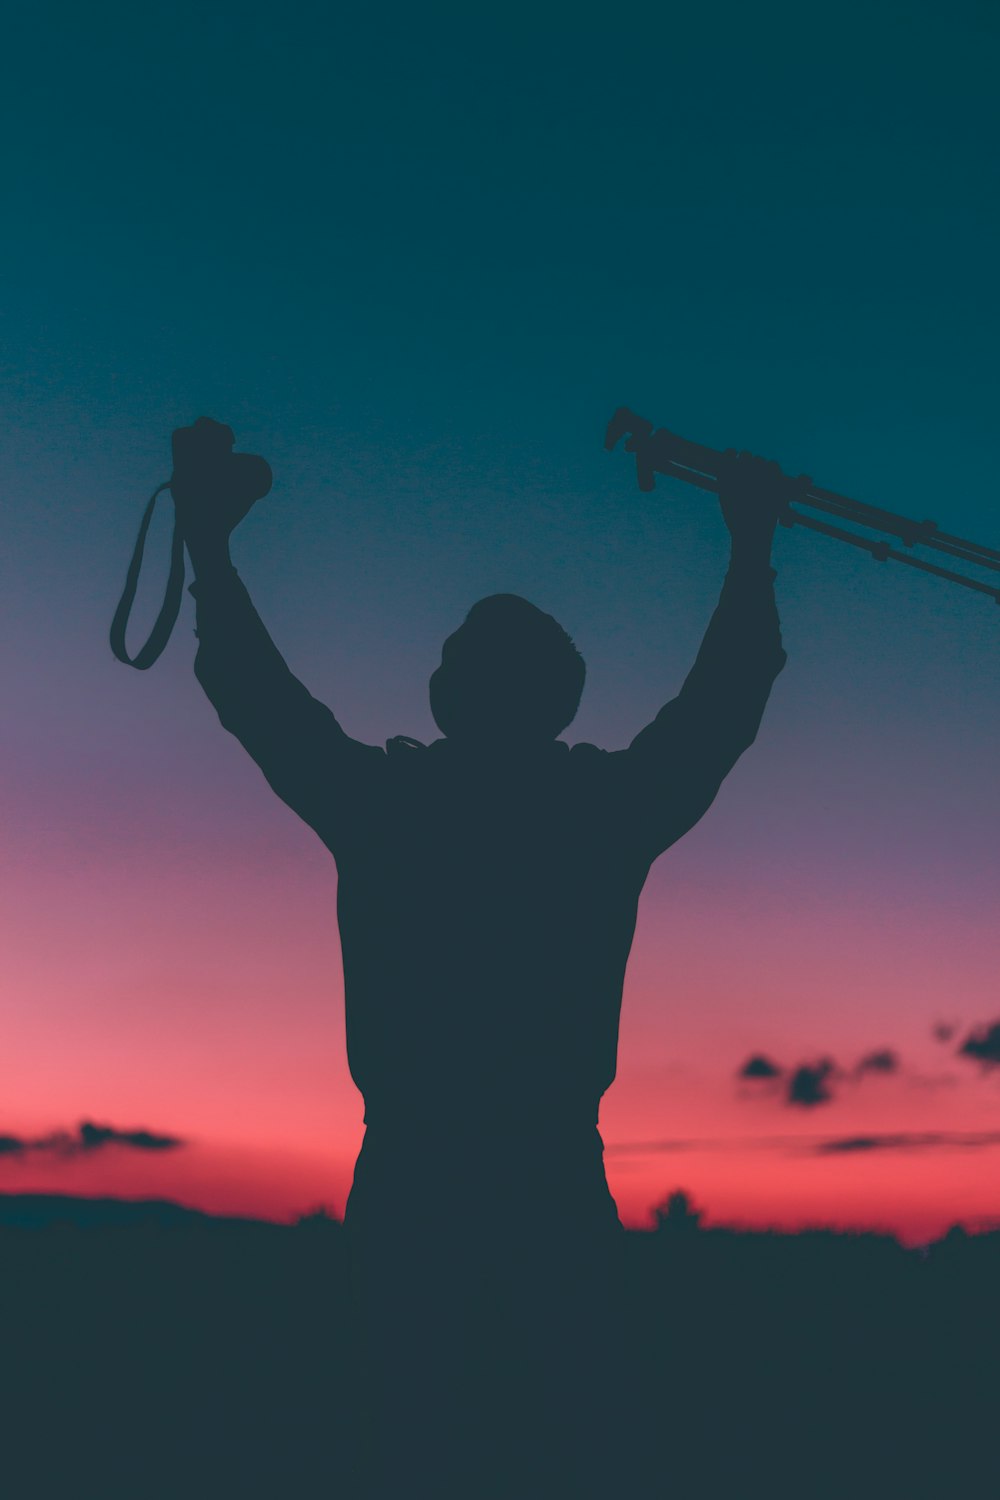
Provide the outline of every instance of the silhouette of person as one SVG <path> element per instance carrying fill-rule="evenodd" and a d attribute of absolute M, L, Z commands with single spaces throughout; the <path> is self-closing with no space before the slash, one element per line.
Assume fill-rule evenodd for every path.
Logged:
<path fill-rule="evenodd" d="M 365 1134 L 344 1219 L 353 1244 L 363 1356 L 358 1367 L 376 1430 L 366 1467 L 374 1494 L 607 1494 L 621 1479 L 631 1392 L 622 1330 L 621 1227 L 606 1181 L 597 1122 L 600 1099 L 614 1078 L 623 981 L 642 887 L 652 862 L 702 818 L 737 759 L 754 741 L 773 681 L 785 663 L 774 596 L 771 542 L 782 503 L 780 470 L 746 454 L 731 460 L 719 493 L 733 548 L 721 597 L 684 687 L 622 751 L 562 741 L 585 684 L 583 659 L 557 621 L 520 597 L 503 593 L 480 601 L 446 643 L 430 684 L 431 711 L 443 737 L 426 746 L 400 735 L 381 747 L 355 741 L 291 673 L 269 636 L 229 558 L 228 536 L 249 505 L 232 486 L 212 435 L 226 430 L 204 421 L 175 433 L 174 501 L 195 571 L 197 677 L 225 726 L 253 757 L 273 790 L 316 832 L 337 861 L 349 1067 L 365 1102 Z"/>

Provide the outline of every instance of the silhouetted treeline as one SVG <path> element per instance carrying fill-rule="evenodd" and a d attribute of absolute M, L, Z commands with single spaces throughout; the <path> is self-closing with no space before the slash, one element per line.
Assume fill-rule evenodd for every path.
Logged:
<path fill-rule="evenodd" d="M 352 1496 L 351 1459 L 357 1437 L 341 1226 L 319 1212 L 290 1227 L 196 1215 L 164 1204 L 130 1205 L 27 1196 L 0 1198 L 0 1307 L 4 1493 L 17 1497 L 238 1497 Z M 658 1459 L 645 1487 L 650 1496 L 954 1496 L 1000 1494 L 996 1416 L 1000 1394 L 1000 1233 L 970 1236 L 956 1230 L 925 1251 L 907 1251 L 889 1237 L 814 1232 L 790 1235 L 700 1229 L 694 1216 L 675 1211 L 662 1217 L 660 1231 L 627 1236 L 635 1353 L 656 1400 Z"/>

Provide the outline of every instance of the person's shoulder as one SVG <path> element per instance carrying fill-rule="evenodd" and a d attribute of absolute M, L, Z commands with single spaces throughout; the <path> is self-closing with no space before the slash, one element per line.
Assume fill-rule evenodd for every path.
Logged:
<path fill-rule="evenodd" d="M 600 759 L 607 757 L 608 752 L 588 742 L 579 742 L 567 747 L 571 761 L 577 764 L 584 764 L 590 762 L 595 762 Z"/>
<path fill-rule="evenodd" d="M 388 763 L 387 752 L 382 746 L 369 744 L 344 734 L 338 741 L 335 752 L 328 763 L 329 774 L 344 779 L 360 793 L 364 788 L 373 789 L 382 784 Z"/>
<path fill-rule="evenodd" d="M 421 779 L 426 775 L 431 763 L 435 758 L 431 752 L 432 748 L 420 741 L 405 735 L 397 735 L 387 739 L 382 756 L 390 782 L 407 784 L 416 776 Z"/>
<path fill-rule="evenodd" d="M 617 785 L 627 783 L 633 770 L 633 758 L 629 749 L 605 749 L 588 742 L 580 742 L 570 747 L 566 759 L 575 777 L 592 786 L 602 786 L 610 790 Z"/>
<path fill-rule="evenodd" d="M 568 754 L 565 758 L 571 770 L 576 774 L 600 779 L 610 774 L 620 758 L 622 752 L 608 751 L 589 742 L 580 742 L 568 747 Z"/>
<path fill-rule="evenodd" d="M 396 763 L 401 760 L 412 762 L 415 755 L 426 754 L 429 747 L 416 739 L 403 735 L 398 735 L 389 738 L 385 744 L 385 755 Z"/>

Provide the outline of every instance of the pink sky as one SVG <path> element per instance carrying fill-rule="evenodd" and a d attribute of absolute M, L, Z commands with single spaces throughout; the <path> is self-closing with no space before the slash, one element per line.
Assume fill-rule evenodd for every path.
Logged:
<path fill-rule="evenodd" d="M 179 767 L 180 784 L 145 799 L 136 768 L 118 798 L 122 821 L 105 828 L 78 806 L 76 822 L 25 813 L 6 848 L 11 870 L 3 978 L 9 1027 L 0 1133 L 33 1137 L 86 1119 L 180 1136 L 185 1147 L 156 1154 L 115 1146 L 67 1161 L 44 1151 L 0 1158 L 0 1189 L 165 1196 L 204 1208 L 287 1218 L 321 1203 L 341 1213 L 361 1132 L 361 1103 L 346 1070 L 333 865 L 320 844 L 233 760 L 236 789 L 212 801 L 199 792 L 197 837 L 184 794 L 197 785 L 198 767 Z M 626 984 L 619 1075 L 601 1110 L 609 1180 L 626 1223 L 647 1223 L 650 1207 L 674 1187 L 687 1188 L 711 1221 L 792 1226 L 819 1223 L 891 1229 L 911 1240 L 930 1237 L 957 1220 L 981 1224 L 1000 1216 L 996 1182 L 1000 1148 L 956 1144 L 822 1156 L 809 1149 L 824 1140 L 861 1135 L 962 1135 L 998 1128 L 998 1078 L 954 1052 L 968 1028 L 989 1018 L 995 992 L 989 932 L 979 912 L 946 907 L 915 873 L 905 907 L 869 900 L 877 872 L 829 906 L 838 879 L 831 869 L 804 885 L 800 869 L 764 865 L 741 835 L 738 802 L 728 859 L 717 859 L 717 813 L 655 867 L 646 889 Z M 734 1073 L 750 1054 L 761 1051 L 787 1069 L 829 1054 L 846 1074 L 864 1054 L 887 1046 L 900 1054 L 899 1073 L 838 1082 L 832 1102 L 807 1110 L 788 1107 L 778 1089 L 737 1084 Z M 960 1027 L 949 1046 L 932 1038 L 932 1024 L 946 1018 Z"/>

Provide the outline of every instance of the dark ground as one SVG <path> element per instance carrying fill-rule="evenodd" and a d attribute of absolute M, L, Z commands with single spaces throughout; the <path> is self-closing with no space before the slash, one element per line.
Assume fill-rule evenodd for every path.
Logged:
<path fill-rule="evenodd" d="M 352 1360 L 346 1339 L 344 1257 L 340 1226 L 322 1217 L 290 1227 L 208 1219 L 161 1207 L 81 1206 L 82 1200 L 0 1199 L 0 1363 L 2 1430 L 0 1485 L 10 1500 L 40 1497 L 287 1497 L 351 1495 L 345 1472 L 355 1422 L 348 1414 Z M 659 1417 L 659 1457 L 644 1492 L 655 1496 L 887 1497 L 1000 1496 L 1000 1234 L 970 1237 L 957 1230 L 925 1252 L 907 1252 L 891 1239 L 817 1232 L 792 1236 L 705 1231 L 686 1220 L 628 1240 L 639 1335 L 635 1355 L 647 1373 Z M 414 1478 L 413 1496 L 431 1493 Z"/>

